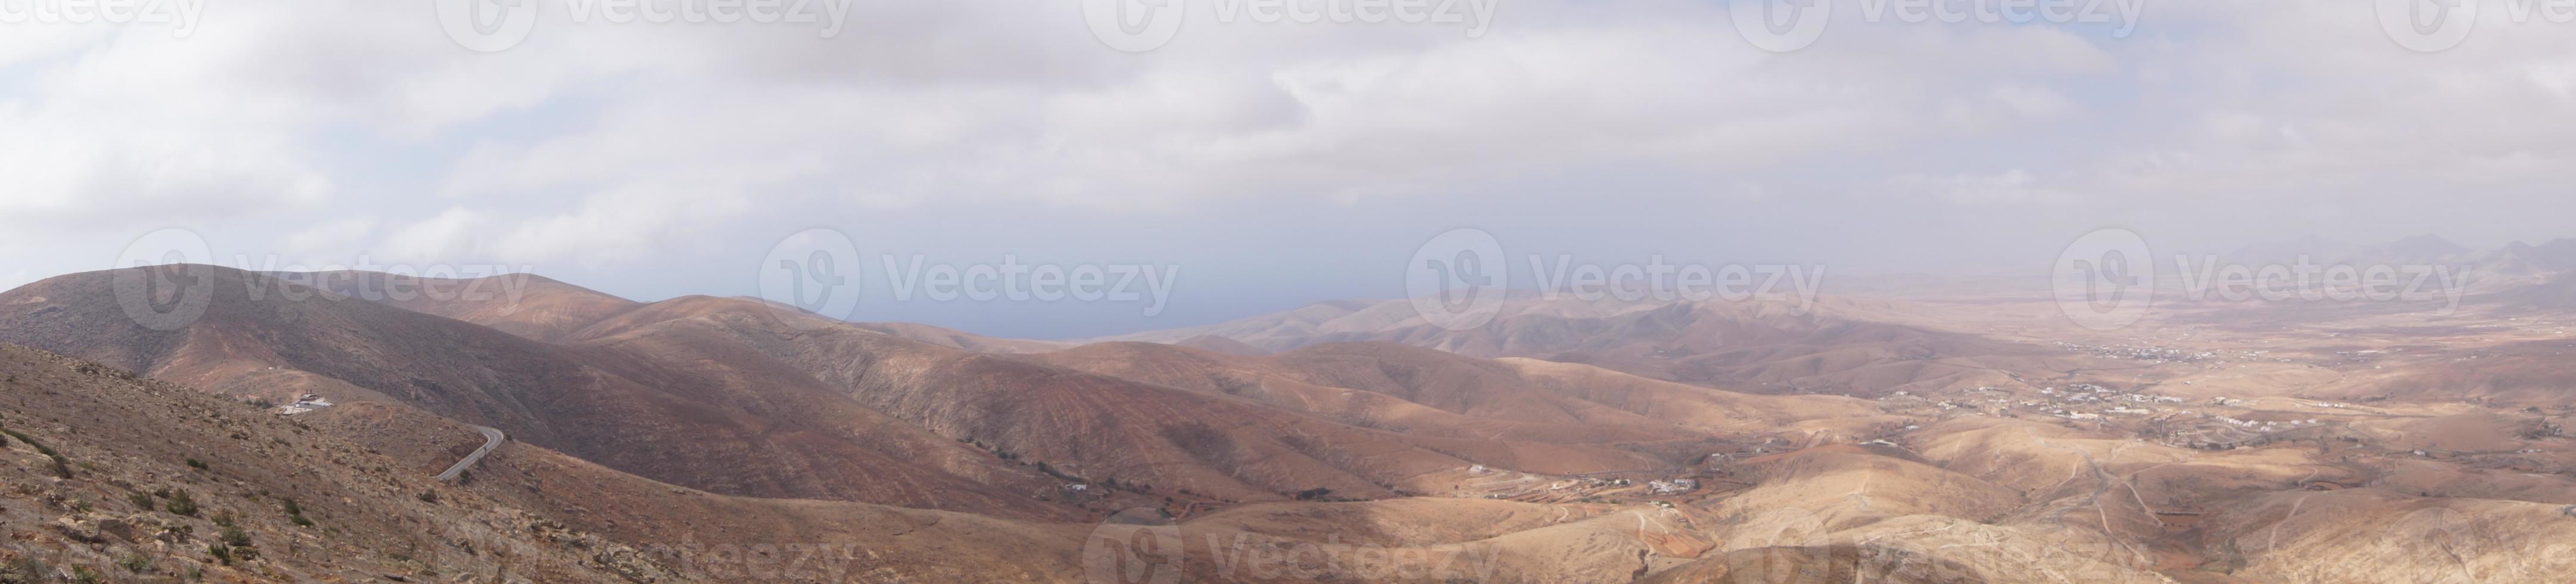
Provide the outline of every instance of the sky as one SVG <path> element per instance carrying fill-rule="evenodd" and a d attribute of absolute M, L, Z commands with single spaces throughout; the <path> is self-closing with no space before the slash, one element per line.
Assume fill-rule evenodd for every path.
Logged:
<path fill-rule="evenodd" d="M 1068 338 L 1197 325 L 1335 299 L 1404 297 L 1407 261 L 1442 232 L 1469 227 L 1491 235 L 1512 260 L 1566 256 L 1585 262 L 1791 263 L 1830 266 L 1839 274 L 2044 269 L 2072 242 L 2098 228 L 2132 229 L 2161 249 L 2220 250 L 2311 235 L 2368 243 L 2430 232 L 2478 248 L 2576 235 L 2568 179 L 2576 135 L 2576 12 L 2544 1 L 2468 0 L 2470 9 L 2359 0 L 2038 2 L 2063 14 L 2016 13 L 2002 0 L 1830 0 L 1785 28 L 1750 24 L 1762 1 L 1291 0 L 1298 13 L 1267 14 L 1255 0 L 876 1 L 599 0 L 274 2 L 151 0 L 141 13 L 101 14 L 89 0 L 0 0 L 0 289 L 66 273 L 116 268 L 149 233 L 183 229 L 218 264 L 263 269 L 378 266 L 421 271 L 526 270 L 634 299 L 772 294 L 777 261 L 829 250 L 855 287 L 850 319 L 921 322 L 1010 337 Z M 1009 265 L 1169 276 L 1161 293 L 1135 282 L 1092 298 L 934 297 L 921 274 Z M 2391 27 L 2409 6 L 2451 19 Z"/>

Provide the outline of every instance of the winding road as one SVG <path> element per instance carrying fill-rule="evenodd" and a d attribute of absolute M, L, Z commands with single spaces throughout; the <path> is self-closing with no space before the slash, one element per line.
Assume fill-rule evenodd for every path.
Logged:
<path fill-rule="evenodd" d="M 505 439 L 504 432 L 494 428 L 468 425 L 486 437 L 486 443 L 481 447 L 458 462 L 436 477 L 440 481 L 454 481 L 465 471 L 499 446 Z"/>

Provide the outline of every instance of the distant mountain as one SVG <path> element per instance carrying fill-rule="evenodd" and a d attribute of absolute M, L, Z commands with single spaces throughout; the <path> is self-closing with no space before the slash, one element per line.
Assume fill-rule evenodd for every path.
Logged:
<path fill-rule="evenodd" d="M 2560 238 L 2536 246 L 2517 241 L 2509 244 L 2499 253 L 2499 259 L 2506 259 L 2535 269 L 2556 272 L 2576 271 L 2576 238 Z"/>
<path fill-rule="evenodd" d="M 1211 334 L 1196 336 L 1174 342 L 1175 345 L 1228 354 L 1253 356 L 1271 354 L 1269 351 L 1225 337 Z"/>
<path fill-rule="evenodd" d="M 1927 358 L 2027 355 L 2036 349 L 1962 333 L 1884 322 L 1873 316 L 1893 309 L 1844 299 L 1826 298 L 1810 308 L 1786 299 L 1683 302 L 1584 301 L 1567 295 L 1552 299 L 1522 293 L 1505 302 L 1497 318 L 1482 327 L 1455 331 L 1432 325 L 1417 314 L 1410 303 L 1349 301 L 1311 305 L 1291 312 L 1247 318 L 1208 326 L 1139 333 L 1104 339 L 1169 343 L 1205 335 L 1221 335 L 1265 350 L 1284 351 L 1328 343 L 1359 342 L 1390 343 L 1441 350 L 1476 357 L 1530 357 L 1591 364 L 1652 378 L 1748 389 L 1760 386 L 1839 392 L 1878 392 L 1944 374 L 1919 371 L 1902 375 L 1872 374 L 1886 367 L 1923 368 Z"/>
<path fill-rule="evenodd" d="M 2458 257 L 2475 251 L 2436 235 L 2426 234 L 2405 238 L 2379 248 L 2384 252 L 2394 257 L 2436 259 Z"/>
<path fill-rule="evenodd" d="M 2226 255 L 2231 261 L 2259 264 L 2295 264 L 2303 258 L 2311 264 L 2395 265 L 2416 264 L 2463 264 L 2477 255 L 2477 251 L 2436 235 L 2424 234 L 2375 245 L 2355 245 L 2314 235 L 2304 236 L 2296 239 L 2246 246 Z"/>

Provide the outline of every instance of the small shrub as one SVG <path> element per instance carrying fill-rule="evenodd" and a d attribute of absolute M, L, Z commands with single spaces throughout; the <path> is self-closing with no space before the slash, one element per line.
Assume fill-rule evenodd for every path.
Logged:
<path fill-rule="evenodd" d="M 439 498 L 437 494 L 434 490 L 426 490 L 418 494 L 417 498 L 421 501 L 434 504 L 439 502 Z"/>
<path fill-rule="evenodd" d="M 251 547 L 251 542 L 247 533 L 238 526 L 225 526 L 218 537 L 223 544 L 236 548 Z"/>
<path fill-rule="evenodd" d="M 197 515 L 199 511 L 198 505 L 186 490 L 178 490 L 171 493 L 168 497 L 168 502 L 165 508 L 168 512 L 179 515 L 193 517 Z"/>
<path fill-rule="evenodd" d="M 157 502 L 151 493 L 139 492 L 129 493 L 129 501 L 136 506 L 147 511 L 152 510 L 158 507 Z"/>
<path fill-rule="evenodd" d="M 218 543 L 208 544 L 207 553 L 224 565 L 231 566 L 234 557 L 230 548 Z"/>
<path fill-rule="evenodd" d="M 87 566 L 81 566 L 77 565 L 72 567 L 72 577 L 70 581 L 76 584 L 96 584 L 101 582 L 101 577 L 96 571 Z"/>
<path fill-rule="evenodd" d="M 5 571 L 0 571 L 0 580 L 5 580 L 13 582 L 41 582 L 53 578 L 52 567 L 42 560 L 31 557 L 22 556 L 7 565 Z"/>
<path fill-rule="evenodd" d="M 148 557 L 137 553 L 121 554 L 115 562 L 130 573 L 141 574 L 149 573 L 153 570 L 152 560 Z"/>
<path fill-rule="evenodd" d="M 209 469 L 209 465 L 201 460 L 193 458 L 188 458 L 184 461 L 189 467 L 200 470 L 205 470 Z"/>

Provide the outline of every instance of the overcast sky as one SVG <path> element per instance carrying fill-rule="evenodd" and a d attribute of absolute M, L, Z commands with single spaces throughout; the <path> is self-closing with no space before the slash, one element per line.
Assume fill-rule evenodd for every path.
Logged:
<path fill-rule="evenodd" d="M 1187 0 L 1178 29 L 1149 50 L 1093 32 L 1081 1 L 862 1 L 834 23 L 829 0 L 806 5 L 818 22 L 611 23 L 616 2 L 534 0 L 523 41 L 449 30 L 436 9 L 467 1 L 243 2 L 158 1 L 174 22 L 69 22 L 24 11 L 83 0 L 8 0 L 0 21 L 0 288 L 109 265 L 142 234 L 177 227 L 200 235 L 223 264 L 274 257 L 287 264 L 510 265 L 636 299 L 758 293 L 760 263 L 789 235 L 818 226 L 846 233 L 866 261 L 858 319 L 921 321 L 998 335 L 1068 337 L 1193 325 L 1337 298 L 1401 296 L 1403 264 L 1426 239 L 1459 226 L 1490 231 L 1512 256 L 1574 254 L 1590 261 L 1801 262 L 1845 272 L 2046 268 L 2067 242 L 2100 227 L 2132 228 L 2163 249 L 2220 249 L 2311 234 L 2364 242 L 2432 232 L 2475 247 L 2576 235 L 2570 173 L 2576 145 L 2576 27 L 2486 0 L 2470 34 L 2443 51 L 2391 37 L 2372 1 L 2137 1 L 2135 21 L 2104 1 L 2106 22 L 1912 22 L 1867 12 L 1880 1 L 1836 3 L 1820 36 L 1783 53 L 1750 42 L 1722 2 L 1459 1 L 1461 22 L 1260 22 L 1233 2 Z M 886 296 L 883 255 L 943 264 L 1033 263 L 1180 266 L 1167 307 L 1147 318 L 1133 302 L 898 301 Z"/>

